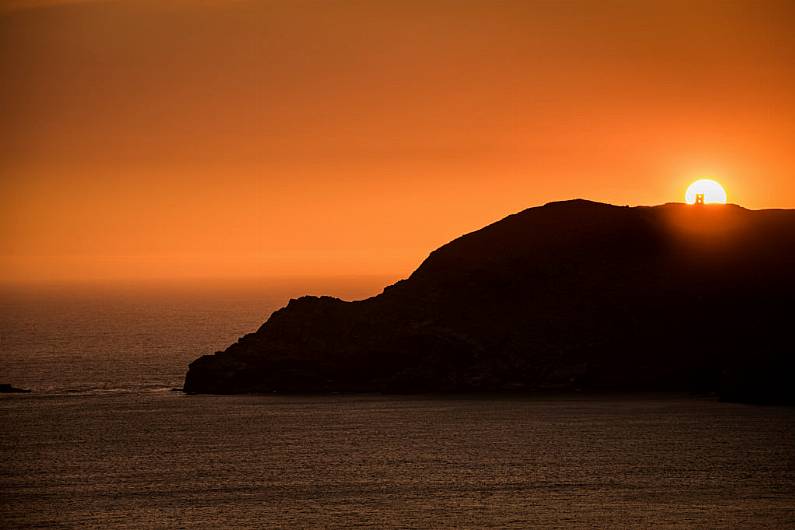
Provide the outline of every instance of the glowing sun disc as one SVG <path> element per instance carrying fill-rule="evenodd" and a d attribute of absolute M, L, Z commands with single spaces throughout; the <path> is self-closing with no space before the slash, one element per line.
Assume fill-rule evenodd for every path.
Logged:
<path fill-rule="evenodd" d="M 727 204 L 727 194 L 723 187 L 716 181 L 709 179 L 701 179 L 692 183 L 687 189 L 685 195 L 685 202 L 688 204 L 695 204 L 697 194 L 703 194 L 705 204 Z"/>

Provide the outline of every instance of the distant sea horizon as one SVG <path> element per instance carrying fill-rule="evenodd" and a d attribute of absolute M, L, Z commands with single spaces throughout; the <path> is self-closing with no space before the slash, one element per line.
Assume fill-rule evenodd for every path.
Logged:
<path fill-rule="evenodd" d="M 85 391 L 91 388 L 179 387 L 189 362 L 199 356 L 223 349 L 244 334 L 256 331 L 272 313 L 293 298 L 305 295 L 328 295 L 350 300 L 363 299 L 377 294 L 397 279 L 392 276 L 374 275 L 370 276 L 314 276 L 175 280 L 163 279 L 35 282 L 0 284 L 0 382 L 39 392 L 62 391 Z"/>

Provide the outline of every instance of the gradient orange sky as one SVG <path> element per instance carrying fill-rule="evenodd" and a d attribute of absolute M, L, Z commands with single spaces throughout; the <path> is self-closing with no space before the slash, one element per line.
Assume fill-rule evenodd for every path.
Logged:
<path fill-rule="evenodd" d="M 580 197 L 620 204 L 653 204 L 681 200 L 689 182 L 708 175 L 724 184 L 731 201 L 751 208 L 795 206 L 795 2 L 602 1 L 518 2 L 432 1 L 72 1 L 15 0 L 0 6 L 0 271 L 5 282 L 112 279 L 384 274 L 406 277 L 434 247 L 520 209 L 554 200 Z"/>

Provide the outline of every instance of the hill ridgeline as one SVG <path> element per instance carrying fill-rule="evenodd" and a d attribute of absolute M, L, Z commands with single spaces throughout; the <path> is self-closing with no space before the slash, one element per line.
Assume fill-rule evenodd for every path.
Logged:
<path fill-rule="evenodd" d="M 795 403 L 793 327 L 795 312 L 795 210 L 749 210 L 733 205 L 625 207 L 574 199 L 530 208 L 453 241 L 434 251 L 410 277 L 386 288 L 380 295 L 352 303 L 329 297 L 302 297 L 273 313 L 257 332 L 245 335 L 223 352 L 202 356 L 190 364 L 183 389 L 188 393 L 313 392 L 479 392 L 548 390 L 717 392 L 724 400 L 763 403 Z"/>

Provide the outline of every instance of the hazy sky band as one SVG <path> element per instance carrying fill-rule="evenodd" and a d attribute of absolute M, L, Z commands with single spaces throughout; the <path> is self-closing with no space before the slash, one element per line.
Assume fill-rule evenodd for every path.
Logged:
<path fill-rule="evenodd" d="M 434 248 L 453 237 L 528 206 L 562 198 L 583 197 L 621 204 L 653 204 L 682 199 L 687 183 L 708 174 L 724 183 L 731 201 L 751 207 L 795 207 L 795 107 L 791 93 L 795 78 L 795 7 L 789 2 L 149 2 L 125 0 L 114 2 L 16 2 L 0 12 L 0 202 L 0 271 L 5 279 L 314 274 L 408 273 Z"/>

